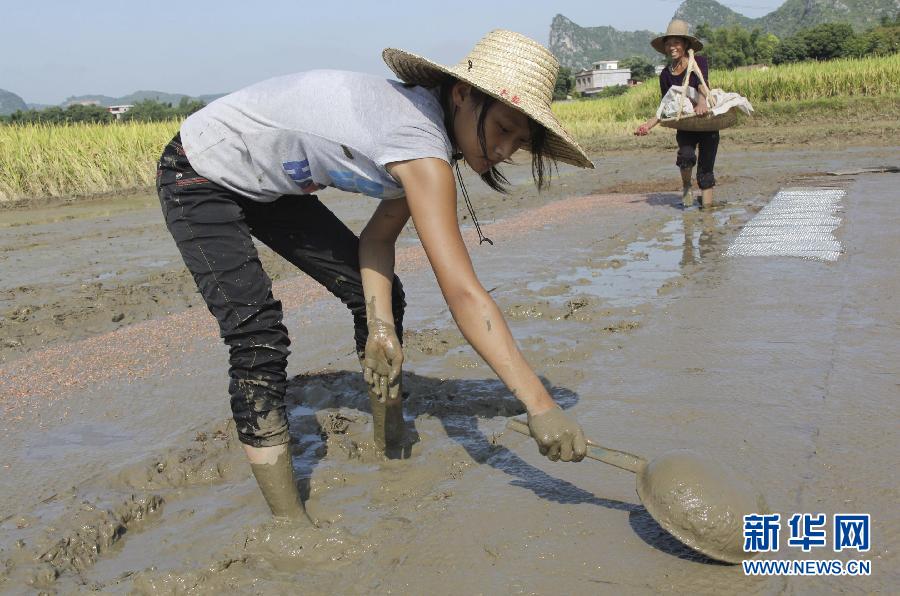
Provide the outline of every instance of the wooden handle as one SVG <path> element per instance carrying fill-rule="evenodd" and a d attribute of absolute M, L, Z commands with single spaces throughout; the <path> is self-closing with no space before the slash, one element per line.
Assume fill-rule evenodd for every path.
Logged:
<path fill-rule="evenodd" d="M 695 73 L 700 81 L 701 85 L 709 90 L 709 88 L 706 82 L 701 69 L 696 62 L 693 49 L 689 49 L 689 54 L 692 66 Z"/>
<path fill-rule="evenodd" d="M 700 82 L 700 86 L 706 88 L 707 92 L 711 91 L 703 75 L 702 70 L 696 62 L 693 48 L 688 50 L 691 62 L 691 66 L 695 74 L 697 75 Z M 704 96 L 706 103 L 708 109 L 713 107 L 710 96 L 706 95 Z M 690 73 L 687 73 L 687 80 L 689 84 Z M 697 93 L 700 93 L 699 88 Z"/>
<path fill-rule="evenodd" d="M 588 440 L 588 444 L 587 457 L 637 474 L 648 463 L 644 458 L 633 454 L 605 447 Z M 507 424 L 507 428 L 514 431 L 528 436 L 532 436 L 528 425 L 524 422 L 514 419 L 510 419 Z"/>
<path fill-rule="evenodd" d="M 688 49 L 689 61 L 684 73 L 683 84 L 683 92 L 679 100 L 679 108 L 676 116 L 676 120 L 680 120 L 683 113 L 684 103 L 687 99 L 688 88 L 690 87 L 690 77 L 692 73 L 696 74 L 700 82 L 700 86 L 705 87 L 709 92 L 709 88 L 703 75 L 702 71 L 696 61 L 693 49 Z M 698 88 L 698 94 L 705 98 L 707 108 L 711 108 L 710 98 L 701 94 Z"/>

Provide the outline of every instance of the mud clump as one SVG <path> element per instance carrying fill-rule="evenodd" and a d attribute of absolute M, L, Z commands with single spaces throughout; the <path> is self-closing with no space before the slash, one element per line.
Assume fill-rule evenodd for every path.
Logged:
<path fill-rule="evenodd" d="M 556 305 L 546 299 L 530 303 L 510 305 L 503 310 L 510 320 L 538 319 L 559 321 L 566 320 L 585 322 L 591 321 L 598 311 L 599 300 L 594 296 L 581 295 L 569 299 L 562 305 Z"/>
<path fill-rule="evenodd" d="M 342 409 L 337 411 L 320 411 L 315 415 L 319 423 L 321 437 L 325 446 L 323 455 L 328 454 L 342 453 L 349 459 L 380 459 L 378 451 L 373 442 L 373 427 L 371 421 L 371 417 L 351 410 Z"/>
<path fill-rule="evenodd" d="M 215 484 L 231 478 L 236 467 L 240 466 L 243 461 L 237 440 L 233 421 L 230 420 L 221 424 L 210 433 L 199 432 L 191 445 L 185 448 L 166 452 L 151 460 L 125 468 L 118 476 L 121 482 L 128 487 L 143 490 L 158 490 L 164 488 L 177 488 L 189 486 Z"/>
<path fill-rule="evenodd" d="M 450 350 L 464 344 L 465 340 L 457 330 L 453 329 L 446 329 L 442 330 L 433 328 L 428 329 L 414 330 L 406 330 L 403 337 L 405 349 L 413 349 L 428 355 L 436 355 L 440 356 L 445 354 Z"/>
<path fill-rule="evenodd" d="M 73 512 L 68 512 L 59 524 L 66 529 L 59 530 L 52 526 L 47 529 L 47 536 L 36 539 L 34 547 L 28 547 L 26 540 L 17 541 L 17 551 L 4 561 L 6 578 L 18 577 L 26 584 L 36 588 L 49 589 L 63 573 L 82 573 L 91 567 L 107 551 L 126 536 L 128 532 L 160 510 L 164 502 L 160 495 L 132 496 L 121 503 L 105 510 L 92 503 L 85 501 Z"/>
<path fill-rule="evenodd" d="M 739 478 L 729 469 L 714 461 L 687 450 L 678 450 L 666 454 L 650 462 L 638 475 L 638 493 L 646 508 L 660 524 L 685 544 L 717 560 L 736 563 L 750 556 L 743 551 L 743 519 L 745 515 L 769 512 L 768 507 L 763 497 L 751 486 Z"/>
<path fill-rule="evenodd" d="M 159 571 L 152 567 L 134 574 L 132 587 L 135 594 L 229 593 L 286 594 L 297 592 L 298 574 L 306 572 L 315 576 L 340 569 L 356 562 L 372 549 L 372 543 L 362 540 L 341 528 L 316 529 L 287 522 L 271 522 L 251 529 L 238 545 L 232 545 L 224 557 L 201 570 Z"/>
<path fill-rule="evenodd" d="M 325 412 L 320 421 L 320 427 L 322 431 L 322 438 L 325 439 L 329 436 L 333 435 L 346 434 L 350 428 L 351 424 L 357 422 L 358 416 L 349 416 L 341 411 L 336 412 Z"/>
<path fill-rule="evenodd" d="M 617 333 L 631 331 L 640 327 L 640 323 L 636 321 L 620 321 L 616 323 L 604 326 L 601 330 L 611 333 Z"/>

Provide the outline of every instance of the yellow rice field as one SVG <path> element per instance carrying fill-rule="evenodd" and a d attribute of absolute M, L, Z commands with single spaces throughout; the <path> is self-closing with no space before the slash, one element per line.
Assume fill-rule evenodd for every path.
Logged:
<path fill-rule="evenodd" d="M 83 196 L 151 185 L 155 174 L 155 163 L 165 143 L 174 135 L 179 123 L 172 121 L 159 123 L 126 122 L 107 125 L 76 124 L 66 125 L 0 125 L 0 203 L 30 198 Z M 900 53 L 891 56 L 812 63 L 802 63 L 754 70 L 712 71 L 710 85 L 745 95 L 763 114 L 767 105 L 777 106 L 792 102 L 801 107 L 822 99 L 884 96 L 885 101 L 896 103 L 900 86 Z M 565 126 L 581 141 L 589 145 L 592 138 L 629 135 L 636 125 L 654 113 L 659 100 L 659 86 L 652 80 L 615 98 L 557 103 L 552 107 Z"/>
<path fill-rule="evenodd" d="M 152 185 L 155 175 L 154 164 L 166 143 L 178 130 L 178 122 L 144 123 L 130 122 L 111 125 L 91 124 L 0 126 L 0 203 L 24 198 L 73 197 Z"/>

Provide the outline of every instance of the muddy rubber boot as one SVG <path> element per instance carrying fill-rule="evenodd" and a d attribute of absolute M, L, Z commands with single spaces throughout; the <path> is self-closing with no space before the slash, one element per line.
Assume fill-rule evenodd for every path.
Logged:
<path fill-rule="evenodd" d="M 280 454 L 275 462 L 271 464 L 251 464 L 251 469 L 267 503 L 275 518 L 294 520 L 309 520 L 299 494 L 294 478 L 290 453 L 287 449 L 284 453 Z"/>
<path fill-rule="evenodd" d="M 693 206 L 694 200 L 691 186 L 684 186 L 682 193 L 682 203 L 684 208 L 688 208 Z"/>
<path fill-rule="evenodd" d="M 374 431 L 374 443 L 379 450 L 383 451 L 403 446 L 405 438 L 405 425 L 403 417 L 402 400 L 402 392 L 398 390 L 398 398 L 390 400 L 381 400 L 371 389 L 368 393 L 372 411 Z"/>

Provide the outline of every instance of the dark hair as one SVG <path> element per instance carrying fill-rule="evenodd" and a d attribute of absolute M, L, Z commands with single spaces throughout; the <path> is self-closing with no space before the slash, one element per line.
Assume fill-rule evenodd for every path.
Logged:
<path fill-rule="evenodd" d="M 529 117 L 530 141 L 528 149 L 532 157 L 532 176 L 538 189 L 548 186 L 551 178 L 551 169 L 556 162 L 547 145 L 548 135 L 544 127 Z M 477 135 L 483 154 L 488 155 L 485 136 L 485 122 L 489 110 L 498 100 L 472 85 L 471 90 L 472 98 L 479 111 L 477 123 Z M 453 77 L 448 77 L 440 84 L 440 97 L 444 112 L 444 124 L 451 142 L 456 148 L 456 141 L 454 137 L 453 124 L 456 110 L 451 109 L 452 103 L 451 96 L 453 88 L 459 80 Z M 494 166 L 479 176 L 491 188 L 502 193 L 508 193 L 509 180 Z"/>

